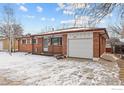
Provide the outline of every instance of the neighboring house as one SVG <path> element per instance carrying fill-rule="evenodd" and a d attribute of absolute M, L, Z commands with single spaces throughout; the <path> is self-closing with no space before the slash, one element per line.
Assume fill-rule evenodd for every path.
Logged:
<path fill-rule="evenodd" d="M 120 39 L 120 42 L 116 43 L 115 46 L 115 52 L 116 54 L 120 54 L 124 55 L 124 39 Z"/>
<path fill-rule="evenodd" d="M 18 46 L 19 51 L 25 52 L 29 52 L 39 54 L 47 54 L 51 55 L 60 54 L 64 55 L 68 57 L 86 58 L 87 58 L 91 59 L 100 57 L 106 50 L 105 45 L 106 47 L 106 39 L 108 39 L 109 38 L 107 32 L 105 28 L 84 28 L 69 28 L 71 29 L 66 29 L 55 31 L 48 32 L 40 34 L 41 35 L 32 35 L 28 36 L 20 37 L 18 41 L 19 41 Z"/>
<path fill-rule="evenodd" d="M 3 50 L 3 42 L 1 38 L 0 41 L 0 51 Z"/>
<path fill-rule="evenodd" d="M 9 51 L 9 39 L 5 37 L 1 37 L 3 38 L 0 38 L 0 51 Z M 18 51 L 18 40 L 16 38 L 12 44 L 12 51 Z"/>
<path fill-rule="evenodd" d="M 4 43 L 5 37 L 1 36 L 0 36 L 0 51 L 3 51 L 5 48 L 5 44 L 4 46 L 5 41 Z"/>
<path fill-rule="evenodd" d="M 110 43 L 108 39 L 106 41 L 106 53 L 112 53 L 113 51 Z"/>
<path fill-rule="evenodd" d="M 112 49 L 110 44 L 106 44 L 106 52 L 108 53 L 112 53 Z"/>
<path fill-rule="evenodd" d="M 123 54 L 124 52 L 123 53 L 124 49 L 123 46 L 124 48 L 124 35 L 116 33 L 113 31 L 111 32 L 109 32 L 109 37 L 111 38 L 115 38 L 119 39 L 119 42 L 116 42 L 114 50 L 112 47 L 111 43 L 107 41 L 109 40 L 107 40 L 106 45 L 106 52 L 109 53 L 113 53 L 115 50 L 115 53 L 120 53 L 120 51 L 121 49 Z"/>

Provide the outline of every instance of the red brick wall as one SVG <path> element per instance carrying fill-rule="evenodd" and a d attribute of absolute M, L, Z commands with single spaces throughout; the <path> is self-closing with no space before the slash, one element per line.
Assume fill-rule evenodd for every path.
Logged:
<path fill-rule="evenodd" d="M 60 45 L 50 45 L 48 49 L 49 53 L 58 54 L 62 54 L 62 46 Z"/>
<path fill-rule="evenodd" d="M 93 56 L 95 57 L 99 57 L 106 51 L 105 48 L 106 44 L 106 40 L 100 33 L 96 32 L 94 32 L 93 35 Z"/>
<path fill-rule="evenodd" d="M 62 41 L 62 54 L 67 55 L 67 34 L 63 34 Z"/>
<path fill-rule="evenodd" d="M 106 53 L 106 40 L 101 34 L 100 36 L 100 40 L 101 38 L 100 43 L 100 55 L 102 55 L 105 51 Z"/>
<path fill-rule="evenodd" d="M 98 32 L 94 32 L 93 35 L 93 57 L 99 57 L 99 33 Z"/>
<path fill-rule="evenodd" d="M 37 40 L 37 44 L 33 44 L 32 46 L 32 43 L 28 44 L 22 44 L 21 41 L 23 38 L 19 40 L 19 51 L 22 52 L 29 52 L 38 53 L 39 54 L 43 52 L 43 43 L 42 45 L 43 41 L 42 42 L 43 38 L 36 38 Z M 31 41 L 31 38 L 24 38 L 26 39 L 30 39 Z"/>
<path fill-rule="evenodd" d="M 34 44 L 32 45 L 33 49 L 33 53 L 41 54 L 43 51 L 43 38 L 36 38 L 37 40 L 37 44 Z"/>
<path fill-rule="evenodd" d="M 19 51 L 22 52 L 32 52 L 32 44 L 22 44 L 22 42 L 21 42 L 23 38 L 22 38 L 20 39 L 19 40 L 19 44 L 18 48 L 19 46 Z M 28 39 L 32 39 L 30 38 L 28 37 Z"/>
<path fill-rule="evenodd" d="M 100 56 L 103 52 L 103 38 L 100 34 Z"/>
<path fill-rule="evenodd" d="M 22 52 L 32 52 L 32 45 L 30 44 L 20 44 L 19 51 Z"/>
<path fill-rule="evenodd" d="M 103 36 L 103 49 L 102 53 L 106 52 L 106 40 Z"/>

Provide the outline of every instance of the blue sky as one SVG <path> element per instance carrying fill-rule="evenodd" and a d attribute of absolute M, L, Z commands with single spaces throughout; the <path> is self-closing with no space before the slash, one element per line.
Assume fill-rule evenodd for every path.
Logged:
<path fill-rule="evenodd" d="M 24 34 L 29 33 L 36 34 L 46 30 L 46 29 L 48 30 L 53 27 L 57 29 L 57 28 L 61 28 L 63 25 L 63 23 L 67 23 L 64 25 L 68 25 L 69 22 L 73 22 L 73 16 L 72 16 L 68 14 L 63 9 L 62 11 L 63 6 L 62 4 L 50 3 L 21 3 L 15 4 L 17 3 L 13 4 L 12 5 L 13 9 L 14 7 L 15 14 L 17 21 L 17 22 L 21 23 L 24 29 Z M 116 22 L 115 18 L 116 20 L 117 18 L 115 17 L 117 17 L 115 12 L 112 13 L 108 16 L 104 18 L 98 26 L 99 27 L 107 27 L 108 24 L 112 24 Z M 0 18 L 2 18 L 3 14 L 2 16 L 3 6 L 6 4 L 0 4 L 0 9 L 1 13 L 0 14 Z M 71 14 L 71 12 L 69 11 L 67 12 Z M 88 17 L 82 17 L 86 19 Z"/>

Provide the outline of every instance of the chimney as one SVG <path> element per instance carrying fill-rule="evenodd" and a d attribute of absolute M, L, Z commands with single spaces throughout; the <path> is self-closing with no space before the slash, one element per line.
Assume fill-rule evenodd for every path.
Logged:
<path fill-rule="evenodd" d="M 54 28 L 52 28 L 52 31 L 54 31 Z"/>

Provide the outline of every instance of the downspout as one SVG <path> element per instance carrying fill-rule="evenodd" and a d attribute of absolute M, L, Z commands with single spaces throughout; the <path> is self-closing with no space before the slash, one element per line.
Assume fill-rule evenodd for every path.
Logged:
<path fill-rule="evenodd" d="M 20 52 L 20 39 L 18 39 L 18 52 Z"/>
<path fill-rule="evenodd" d="M 42 44 L 41 42 L 42 52 L 40 53 L 43 53 L 43 46 L 44 48 L 43 43 L 43 36 L 42 38 Z"/>
<path fill-rule="evenodd" d="M 54 45 L 51 39 L 52 45 L 52 55 L 54 55 Z M 52 40 L 54 37 L 54 35 L 52 35 Z"/>
<path fill-rule="evenodd" d="M 33 37 L 31 37 L 31 41 L 32 51 L 32 55 L 34 51 L 33 43 L 32 40 L 33 42 Z"/>

